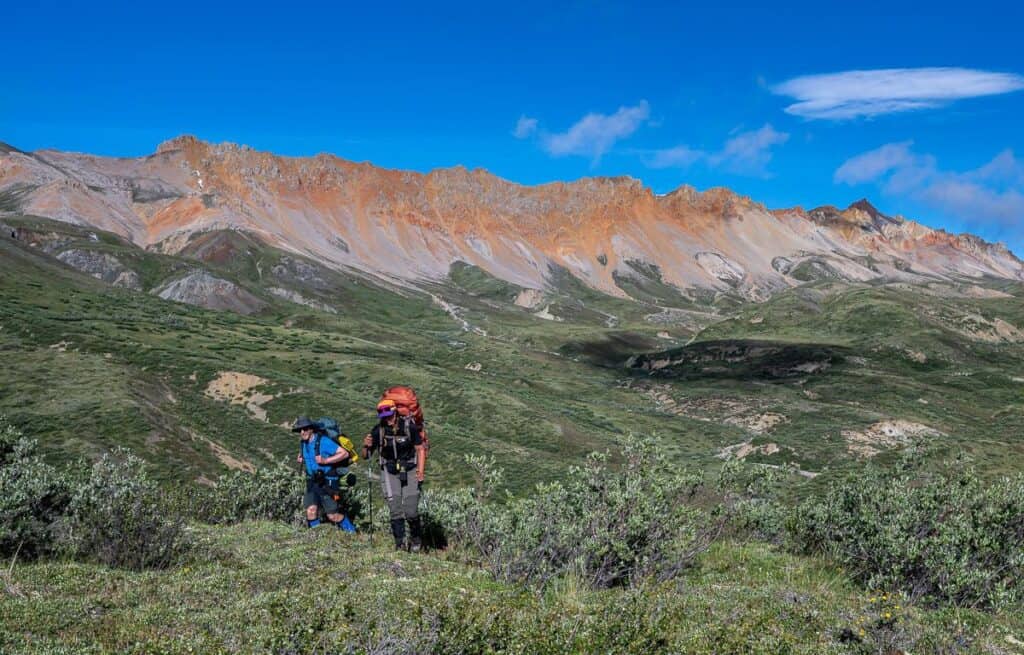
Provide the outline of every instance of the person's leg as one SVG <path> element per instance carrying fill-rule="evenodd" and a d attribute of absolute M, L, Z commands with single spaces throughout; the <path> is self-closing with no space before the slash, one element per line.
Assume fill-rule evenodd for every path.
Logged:
<path fill-rule="evenodd" d="M 303 500 L 305 511 L 307 526 L 311 528 L 318 526 L 320 522 L 318 517 L 319 501 L 318 495 L 312 484 L 308 482 L 306 491 Z"/>
<path fill-rule="evenodd" d="M 413 476 L 402 489 L 402 496 L 403 512 L 409 524 L 410 540 L 410 549 L 414 552 L 418 552 L 422 546 L 422 530 L 421 521 L 418 513 L 419 491 L 419 482 Z"/>
<path fill-rule="evenodd" d="M 325 512 L 327 520 L 343 531 L 348 532 L 355 532 L 355 528 L 350 521 L 347 520 L 340 504 L 340 490 L 336 487 L 330 485 L 323 488 L 321 503 Z"/>
<path fill-rule="evenodd" d="M 404 547 L 405 537 L 405 518 L 401 492 L 401 486 L 398 475 L 390 473 L 386 470 L 381 470 L 382 493 L 388 508 L 391 528 L 397 549 Z"/>

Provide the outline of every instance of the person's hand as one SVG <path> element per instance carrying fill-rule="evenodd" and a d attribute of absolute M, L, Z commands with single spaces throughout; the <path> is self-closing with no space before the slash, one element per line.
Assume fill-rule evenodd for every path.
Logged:
<path fill-rule="evenodd" d="M 325 458 L 319 455 L 315 455 L 315 462 L 320 465 L 325 464 Z"/>
<path fill-rule="evenodd" d="M 425 477 L 425 472 L 417 469 L 416 473 L 416 477 L 417 481 L 421 483 L 424 481 Z"/>
<path fill-rule="evenodd" d="M 302 463 L 304 462 L 303 456 L 301 452 L 297 454 L 297 462 L 301 464 Z"/>
<path fill-rule="evenodd" d="M 367 435 L 364 439 L 363 441 L 364 447 L 369 448 L 373 447 L 373 440 L 372 435 Z"/>

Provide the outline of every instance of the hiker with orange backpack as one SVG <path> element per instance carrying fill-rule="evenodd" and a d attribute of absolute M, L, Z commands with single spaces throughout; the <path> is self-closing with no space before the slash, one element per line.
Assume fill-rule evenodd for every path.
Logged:
<path fill-rule="evenodd" d="M 377 406 L 378 423 L 364 439 L 363 457 L 377 451 L 381 474 L 381 483 L 383 494 L 389 510 L 391 529 L 396 549 L 403 549 L 406 545 L 406 522 L 409 529 L 409 540 L 408 547 L 411 552 L 419 552 L 422 546 L 422 527 L 418 510 L 420 484 L 424 481 L 426 457 L 421 430 L 411 416 L 401 416 L 394 400 L 384 398 Z"/>

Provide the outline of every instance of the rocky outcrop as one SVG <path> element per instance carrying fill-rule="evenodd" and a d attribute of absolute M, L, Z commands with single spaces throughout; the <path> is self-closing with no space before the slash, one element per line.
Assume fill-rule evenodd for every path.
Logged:
<path fill-rule="evenodd" d="M 115 286 L 133 290 L 142 290 L 142 285 L 139 277 L 136 272 L 126 267 L 121 261 L 111 254 L 90 250 L 74 248 L 57 253 L 57 259 L 77 270 Z"/>
<path fill-rule="evenodd" d="M 232 282 L 218 278 L 202 270 L 195 270 L 182 277 L 166 283 L 153 291 L 160 298 L 184 303 L 213 310 L 225 310 L 243 314 L 253 314 L 267 307 L 266 302 Z"/>
<path fill-rule="evenodd" d="M 333 307 L 325 303 L 307 297 L 293 290 L 277 287 L 270 287 L 266 290 L 275 296 L 279 297 L 291 302 L 309 307 L 326 313 L 337 314 L 337 310 Z"/>

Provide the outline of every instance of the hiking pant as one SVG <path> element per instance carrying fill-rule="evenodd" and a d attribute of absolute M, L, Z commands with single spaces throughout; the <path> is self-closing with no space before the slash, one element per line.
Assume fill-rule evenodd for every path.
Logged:
<path fill-rule="evenodd" d="M 400 479 L 400 473 L 390 473 L 385 469 L 381 469 L 381 480 L 383 495 L 388 507 L 390 518 L 393 521 L 405 519 L 409 520 L 418 519 L 419 483 L 416 479 L 415 470 L 407 472 L 407 480 L 404 484 Z"/>
<path fill-rule="evenodd" d="M 338 502 L 335 500 L 335 496 L 340 496 L 339 486 L 337 479 L 325 481 L 325 484 L 319 484 L 311 478 L 307 477 L 306 491 L 303 500 L 303 510 L 311 506 L 318 505 L 323 508 L 325 514 L 344 513 Z"/>

